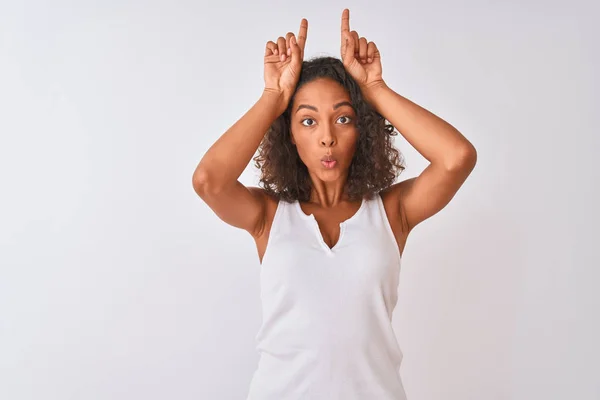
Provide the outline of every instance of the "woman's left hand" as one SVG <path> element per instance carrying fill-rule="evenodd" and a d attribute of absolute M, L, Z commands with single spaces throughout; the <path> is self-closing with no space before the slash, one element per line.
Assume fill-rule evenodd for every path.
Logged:
<path fill-rule="evenodd" d="M 341 31 L 341 55 L 344 66 L 347 71 L 359 85 L 363 94 L 368 97 L 368 93 L 377 89 L 385 84 L 382 78 L 382 70 L 380 53 L 374 42 L 367 42 L 367 38 L 359 37 L 356 31 L 350 31 L 349 24 L 349 9 L 344 9 L 342 14 Z"/>

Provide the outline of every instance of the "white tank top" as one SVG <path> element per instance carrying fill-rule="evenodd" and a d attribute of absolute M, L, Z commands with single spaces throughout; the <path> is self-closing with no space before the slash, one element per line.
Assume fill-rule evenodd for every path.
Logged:
<path fill-rule="evenodd" d="M 364 199 L 358 211 L 350 218 L 340 224 L 339 239 L 331 250 L 323 239 L 314 216 L 305 214 L 297 201 L 290 203 L 280 200 L 275 213 L 260 271 L 262 311 L 262 324 L 256 337 L 257 348 L 260 358 L 251 381 L 247 400 L 406 400 L 399 370 L 403 355 L 397 341 L 391 322 L 397 299 L 401 256 L 384 208 L 381 196 L 377 193 L 372 200 Z"/>

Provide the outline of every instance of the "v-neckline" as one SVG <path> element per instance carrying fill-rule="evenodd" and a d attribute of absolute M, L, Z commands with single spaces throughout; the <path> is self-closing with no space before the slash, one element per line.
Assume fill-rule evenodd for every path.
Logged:
<path fill-rule="evenodd" d="M 295 201 L 295 205 L 300 214 L 303 218 L 312 222 L 318 239 L 321 245 L 329 254 L 333 254 L 339 246 L 342 241 L 344 235 L 346 224 L 357 217 L 364 208 L 365 208 L 366 200 L 363 196 L 360 206 L 356 212 L 351 216 L 347 219 L 339 223 L 339 232 L 338 239 L 335 244 L 331 247 L 326 243 L 320 230 L 318 222 L 315 217 L 313 213 L 307 214 L 303 211 L 298 200 Z"/>

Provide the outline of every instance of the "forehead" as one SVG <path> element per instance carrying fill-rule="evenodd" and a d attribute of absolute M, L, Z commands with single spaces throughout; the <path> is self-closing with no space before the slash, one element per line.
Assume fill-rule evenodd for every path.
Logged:
<path fill-rule="evenodd" d="M 320 78 L 303 85 L 296 93 L 294 101 L 295 105 L 300 104 L 312 104 L 316 105 L 321 104 L 332 104 L 344 100 L 350 100 L 349 94 L 341 84 L 330 79 Z"/>

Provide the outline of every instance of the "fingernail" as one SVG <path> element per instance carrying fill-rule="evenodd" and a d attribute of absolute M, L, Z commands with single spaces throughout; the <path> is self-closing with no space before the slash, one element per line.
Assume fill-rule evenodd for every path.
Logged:
<path fill-rule="evenodd" d="M 291 49 L 289 46 L 287 49 L 287 55 L 290 55 L 291 53 Z"/>

